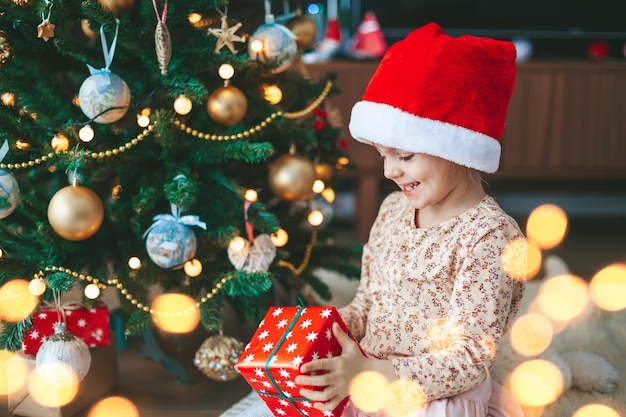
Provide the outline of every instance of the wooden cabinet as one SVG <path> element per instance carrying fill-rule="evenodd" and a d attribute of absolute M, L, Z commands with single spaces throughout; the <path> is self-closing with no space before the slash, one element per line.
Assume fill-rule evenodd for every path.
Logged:
<path fill-rule="evenodd" d="M 505 133 L 501 141 L 502 151 L 500 170 L 492 178 L 499 180 L 531 181 L 544 180 L 557 181 L 566 180 L 625 180 L 619 182 L 626 185 L 626 61 L 606 62 L 564 61 L 519 62 L 515 88 L 508 112 Z M 343 93 L 332 98 L 331 103 L 340 109 L 344 119 L 344 137 L 349 139 L 348 150 L 358 168 L 357 172 L 341 174 L 354 179 L 357 209 L 355 215 L 359 225 L 359 238 L 364 241 L 378 209 L 382 170 L 377 153 L 370 147 L 350 139 L 348 125 L 351 108 L 360 98 L 379 62 L 334 61 L 308 66 L 313 78 L 331 72 L 336 73 L 338 85 Z"/>

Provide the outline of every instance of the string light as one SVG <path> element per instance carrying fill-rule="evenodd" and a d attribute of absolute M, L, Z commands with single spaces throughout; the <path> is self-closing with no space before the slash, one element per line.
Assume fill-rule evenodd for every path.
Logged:
<path fill-rule="evenodd" d="M 14 106 L 15 105 L 16 99 L 15 94 L 11 92 L 5 92 L 0 95 L 0 100 L 5 106 L 10 107 Z"/>
<path fill-rule="evenodd" d="M 202 272 L 203 268 L 202 264 L 199 260 L 194 258 L 193 260 L 187 261 L 184 265 L 184 271 L 186 275 L 192 278 L 198 277 Z"/>
<path fill-rule="evenodd" d="M 223 79 L 226 81 L 231 79 L 234 75 L 234 68 L 231 64 L 223 63 L 218 69 L 218 75 Z"/>
<path fill-rule="evenodd" d="M 151 110 L 148 108 L 146 108 L 141 111 L 141 113 L 137 115 L 137 125 L 143 128 L 147 127 L 150 123 L 150 116 Z"/>
<path fill-rule="evenodd" d="M 128 265 L 131 269 L 136 270 L 140 269 L 142 265 L 141 260 L 137 257 L 130 257 L 128 261 Z"/>
<path fill-rule="evenodd" d="M 100 293 L 100 289 L 97 285 L 92 283 L 87 285 L 84 290 L 84 294 L 86 298 L 93 300 L 99 297 Z"/>
<path fill-rule="evenodd" d="M 321 211 L 316 209 L 317 210 L 313 210 L 308 214 L 307 219 L 310 225 L 314 226 L 314 227 L 318 226 L 322 224 L 324 220 L 324 215 Z"/>
<path fill-rule="evenodd" d="M 275 246 L 277 247 L 281 247 L 285 246 L 288 241 L 288 234 L 284 229 L 280 228 L 270 235 L 270 238 Z"/>
<path fill-rule="evenodd" d="M 244 195 L 245 200 L 249 201 L 250 202 L 256 202 L 258 199 L 258 194 L 256 190 L 252 189 L 247 189 Z"/>
<path fill-rule="evenodd" d="M 84 125 L 79 131 L 79 139 L 82 141 L 87 143 L 92 141 L 95 137 L 95 133 L 93 129 L 90 125 Z"/>
<path fill-rule="evenodd" d="M 318 194 L 322 192 L 325 188 L 326 187 L 324 182 L 322 180 L 316 179 L 313 184 L 312 189 L 313 192 Z"/>
<path fill-rule="evenodd" d="M 322 192 L 321 194 L 324 199 L 329 203 L 333 203 L 335 200 L 336 196 L 335 191 L 331 188 L 325 188 Z"/>
<path fill-rule="evenodd" d="M 276 105 L 282 101 L 283 95 L 282 90 L 278 86 L 274 85 L 269 85 L 265 84 L 263 87 L 264 98 L 269 104 Z"/>
<path fill-rule="evenodd" d="M 242 251 L 247 245 L 247 241 L 243 238 L 241 236 L 237 236 L 233 238 L 232 238 L 229 243 L 229 249 L 233 251 L 238 252 Z"/>
<path fill-rule="evenodd" d="M 186 115 L 191 112 L 193 105 L 192 101 L 187 97 L 183 94 L 181 94 L 174 100 L 173 107 L 175 112 L 180 115 Z"/>
<path fill-rule="evenodd" d="M 257 39 L 252 41 L 251 42 L 249 46 L 251 51 L 258 54 L 259 53 L 264 49 L 264 45 L 262 41 Z"/>

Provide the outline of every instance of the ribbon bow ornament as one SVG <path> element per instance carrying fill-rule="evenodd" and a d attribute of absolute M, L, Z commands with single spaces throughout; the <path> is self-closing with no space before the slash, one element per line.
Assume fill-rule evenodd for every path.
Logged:
<path fill-rule="evenodd" d="M 171 204 L 171 210 L 172 214 L 162 214 L 154 216 L 153 219 L 154 223 L 144 232 L 143 237 L 144 238 L 148 235 L 151 230 L 160 225 L 164 223 L 171 222 L 176 222 L 182 224 L 186 226 L 196 226 L 206 230 L 206 223 L 200 220 L 199 216 L 195 215 L 190 215 L 180 216 L 180 208 L 174 204 Z"/>

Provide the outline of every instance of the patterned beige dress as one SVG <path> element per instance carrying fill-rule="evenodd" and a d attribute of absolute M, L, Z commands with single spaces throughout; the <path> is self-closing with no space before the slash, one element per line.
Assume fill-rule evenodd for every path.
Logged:
<path fill-rule="evenodd" d="M 415 227 L 415 211 L 401 192 L 393 192 L 383 202 L 363 252 L 361 281 L 353 302 L 338 310 L 365 352 L 372 357 L 391 360 L 401 383 L 399 408 L 389 414 L 419 416 L 513 416 L 519 408 L 508 392 L 490 381 L 489 369 L 494 360 L 501 337 L 513 322 L 524 292 L 524 283 L 509 277 L 502 266 L 501 256 L 507 243 L 523 235 L 517 223 L 503 211 L 491 196 L 485 196 L 479 204 L 460 215 L 431 228 Z M 363 413 L 351 405 L 343 415 L 384 415 Z M 424 406 L 417 406 L 421 394 L 426 402 Z"/>

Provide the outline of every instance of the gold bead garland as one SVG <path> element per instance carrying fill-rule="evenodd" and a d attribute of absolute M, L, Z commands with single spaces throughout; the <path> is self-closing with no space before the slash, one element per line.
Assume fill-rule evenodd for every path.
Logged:
<path fill-rule="evenodd" d="M 252 136 L 260 132 L 279 117 L 284 117 L 287 119 L 295 119 L 303 117 L 310 113 L 322 103 L 329 93 L 332 87 L 332 81 L 328 80 L 324 88 L 318 97 L 305 108 L 295 112 L 289 112 L 277 111 L 269 115 L 265 119 L 255 126 L 235 134 L 225 135 L 220 135 L 212 133 L 201 132 L 193 128 L 178 120 L 173 123 L 181 130 L 195 137 L 202 139 L 214 141 L 223 141 L 238 140 Z"/>
<path fill-rule="evenodd" d="M 293 264 L 283 260 L 278 260 L 278 265 L 286 268 L 296 275 L 300 275 L 308 265 L 310 260 L 313 247 L 316 243 L 317 239 L 317 233 L 315 230 L 311 235 L 311 239 L 310 243 L 306 246 L 305 254 L 302 262 L 300 266 L 296 268 Z"/>
<path fill-rule="evenodd" d="M 151 124 L 144 129 L 140 134 L 123 145 L 109 150 L 97 152 L 88 152 L 87 155 L 94 159 L 103 159 L 106 157 L 114 156 L 124 152 L 141 142 L 148 134 L 154 130 L 154 124 Z M 0 164 L 0 168 L 4 169 L 15 170 L 25 168 L 33 167 L 49 160 L 56 156 L 58 154 L 72 154 L 77 153 L 74 151 L 62 151 L 57 153 L 52 152 L 30 161 L 18 163 Z"/>
<path fill-rule="evenodd" d="M 90 275 L 86 275 L 63 267 L 51 266 L 53 267 L 47 267 L 34 274 L 34 279 L 43 279 L 46 272 L 63 272 L 68 274 L 75 278 L 95 284 L 101 289 L 105 289 L 109 286 L 114 287 L 135 307 L 151 314 L 162 315 L 164 313 L 155 312 L 150 306 L 140 302 L 136 297 L 129 293 L 122 283 L 116 278 L 111 279 L 106 281 L 106 284 L 101 280 Z M 231 273 L 223 277 L 217 282 L 212 290 L 195 303 L 196 307 L 200 307 L 200 303 L 205 303 L 217 295 L 223 286 L 236 276 Z M 175 313 L 170 313 L 163 316 L 175 316 L 181 314 L 180 311 Z M 186 309 L 181 313 L 187 313 Z"/>

